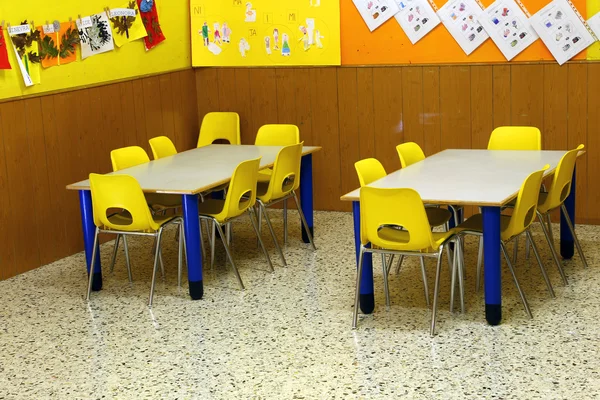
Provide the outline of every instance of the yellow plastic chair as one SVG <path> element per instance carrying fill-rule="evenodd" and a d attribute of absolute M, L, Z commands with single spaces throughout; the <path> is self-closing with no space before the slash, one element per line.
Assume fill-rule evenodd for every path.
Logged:
<path fill-rule="evenodd" d="M 541 137 L 541 133 L 539 129 L 535 127 L 519 126 L 505 126 L 496 128 L 491 134 L 488 145 L 488 150 L 542 150 Z"/>
<path fill-rule="evenodd" d="M 523 233 L 526 233 L 527 237 L 532 244 L 532 248 L 551 296 L 554 297 L 554 292 L 535 243 L 533 242 L 529 228 L 535 217 L 544 171 L 548 169 L 550 165 L 546 165 L 544 168 L 529 175 L 523 183 L 518 194 L 512 215 L 501 215 L 500 219 L 501 227 L 501 238 L 500 242 L 502 251 L 506 260 L 526 312 L 531 319 L 532 315 L 524 293 L 520 286 L 511 261 L 507 251 L 505 243 L 509 242 Z M 455 228 L 461 237 L 465 235 L 470 234 L 479 236 L 483 236 L 483 221 L 482 214 L 475 214 L 462 224 Z M 479 286 L 481 267 L 478 262 L 477 275 L 477 285 Z"/>
<path fill-rule="evenodd" d="M 267 124 L 269 125 L 264 125 L 259 128 L 255 141 L 255 146 L 287 146 L 300 143 L 300 134 L 299 129 L 296 125 L 286 124 Z M 283 220 L 284 244 L 287 244 L 288 239 L 287 218 L 287 199 L 283 201 Z M 260 182 L 270 182 L 273 169 L 271 168 L 266 168 L 259 171 L 258 180 Z M 261 221 L 259 219 L 259 229 L 261 225 Z"/>
<path fill-rule="evenodd" d="M 116 234 L 124 237 L 128 235 L 145 236 L 152 236 L 156 238 L 156 248 L 154 256 L 154 263 L 149 303 L 152 307 L 156 276 L 158 265 L 161 261 L 161 241 L 164 227 L 169 224 L 179 223 L 179 230 L 183 229 L 180 216 L 153 216 L 150 212 L 140 185 L 134 178 L 128 175 L 109 175 L 89 174 L 94 220 L 96 226 L 92 258 L 92 263 L 90 270 L 87 294 L 86 300 L 90 299 L 96 256 L 96 252 L 100 250 L 98 236 L 101 233 Z M 183 248 L 184 244 L 182 239 L 179 245 L 179 269 L 181 269 Z M 111 209 L 124 209 L 126 213 L 110 214 Z M 128 268 L 129 277 L 131 281 L 131 272 Z"/>
<path fill-rule="evenodd" d="M 177 154 L 177 150 L 171 139 L 165 136 L 161 136 L 150 139 L 149 142 L 153 154 L 154 160 L 156 160 L 167 157 Z"/>
<path fill-rule="evenodd" d="M 209 145 L 218 140 L 227 140 L 232 145 L 241 145 L 240 126 L 240 122 L 239 115 L 234 112 L 212 112 L 206 114 L 203 119 L 200 130 L 197 147 L 201 147 Z"/>
<path fill-rule="evenodd" d="M 300 183 L 300 168 L 303 143 L 299 143 L 284 147 L 279 151 L 275 161 L 271 178 L 269 182 L 259 182 L 257 189 L 257 196 L 259 223 L 259 232 L 260 230 L 260 222 L 264 216 L 281 258 L 284 265 L 287 265 L 285 258 L 278 243 L 269 217 L 265 208 L 293 197 L 295 203 L 303 225 L 307 234 L 313 250 L 316 250 L 315 245 L 296 193 Z"/>
<path fill-rule="evenodd" d="M 424 160 L 425 156 L 420 146 L 413 142 L 406 142 L 408 143 L 403 143 L 395 147 L 399 156 L 402 168 L 405 168 L 417 162 Z"/>
<path fill-rule="evenodd" d="M 588 267 L 587 261 L 584 255 L 579 241 L 576 235 L 572 222 L 563 203 L 571 192 L 572 178 L 578 153 L 586 147 L 582 144 L 575 149 L 567 152 L 560 160 L 547 193 L 540 193 L 537 209 L 538 218 L 545 236 L 549 245 L 555 262 L 566 284 L 566 278 L 555 247 L 552 232 L 550 213 L 554 210 L 560 207 L 573 237 L 580 257 L 585 268 Z"/>
<path fill-rule="evenodd" d="M 382 254 L 382 259 L 385 291 L 387 299 L 389 295 L 385 258 L 386 254 L 437 258 L 437 264 L 430 334 L 434 335 L 435 329 L 438 295 L 439 290 L 443 250 L 447 243 L 454 238 L 455 231 L 439 232 L 432 232 L 424 205 L 418 193 L 412 189 L 405 188 L 393 189 L 374 188 L 366 186 L 361 188 L 360 197 L 361 244 L 356 282 L 355 300 L 352 327 L 356 328 L 357 324 L 360 292 L 360 282 L 362 274 L 364 254 L 369 253 Z M 427 277 L 423 274 L 424 285 L 427 285 Z M 404 231 L 390 226 L 404 227 Z M 458 269 L 463 269 L 460 261 Z"/>
<path fill-rule="evenodd" d="M 256 202 L 256 196 L 257 176 L 260 163 L 260 158 L 248 160 L 241 163 L 237 166 L 234 172 L 226 195 L 224 200 L 211 198 L 207 199 L 199 205 L 199 210 L 200 218 L 213 222 L 213 226 L 211 252 L 211 264 L 214 264 L 215 227 L 218 232 L 241 289 L 244 289 L 244 285 L 234 261 L 225 235 L 224 235 L 222 227 L 228 224 L 244 215 L 248 212 L 253 227 L 258 238 L 259 243 L 271 270 L 274 271 L 269 255 L 264 245 L 259 233 L 255 215 L 254 207 Z"/>

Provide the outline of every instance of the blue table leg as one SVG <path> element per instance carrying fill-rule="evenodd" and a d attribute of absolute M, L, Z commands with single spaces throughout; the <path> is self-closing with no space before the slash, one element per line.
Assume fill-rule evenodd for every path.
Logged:
<path fill-rule="evenodd" d="M 562 210 L 561 208 L 560 243 L 560 248 L 561 256 L 565 259 L 571 259 L 574 254 L 574 239 L 569 229 Z M 572 180 L 570 193 L 564 202 L 564 204 L 573 225 L 575 228 L 575 207 L 576 185 L 576 170 L 574 169 Z"/>
<path fill-rule="evenodd" d="M 484 276 L 485 304 L 486 319 L 490 325 L 496 325 L 500 324 L 502 316 L 501 268 L 500 229 L 500 219 L 501 209 L 498 207 L 482 207 L 483 223 L 484 259 Z"/>
<path fill-rule="evenodd" d="M 360 288 L 360 308 L 364 314 L 369 314 L 373 312 L 375 304 L 374 299 L 373 269 L 372 262 L 372 253 L 365 253 L 363 256 L 363 267 Z M 356 200 L 353 204 L 354 229 L 357 267 L 360 253 L 361 242 L 360 237 L 360 203 Z"/>
<path fill-rule="evenodd" d="M 198 300 L 203 298 L 203 283 L 202 260 L 200 237 L 200 227 L 198 215 L 198 195 L 183 195 L 183 209 L 184 227 L 186 250 L 188 272 L 189 290 L 189 294 L 193 300 Z"/>
<path fill-rule="evenodd" d="M 313 183 L 312 160 L 312 154 L 307 154 L 302 157 L 301 161 L 300 184 L 300 195 L 301 207 L 307 222 L 312 237 L 314 238 L 314 227 L 313 204 Z M 310 243 L 308 236 L 303 226 L 302 227 L 302 238 L 305 243 Z"/>
<path fill-rule="evenodd" d="M 94 223 L 92 202 L 91 197 L 91 191 L 87 190 L 81 190 L 79 193 L 80 207 L 84 240 L 84 245 L 86 257 L 87 271 L 89 276 L 92 259 L 94 241 L 95 231 L 96 228 Z M 99 246 L 96 252 L 96 257 L 94 273 L 92 284 L 92 290 L 97 291 L 101 290 L 103 285 L 101 267 Z"/>

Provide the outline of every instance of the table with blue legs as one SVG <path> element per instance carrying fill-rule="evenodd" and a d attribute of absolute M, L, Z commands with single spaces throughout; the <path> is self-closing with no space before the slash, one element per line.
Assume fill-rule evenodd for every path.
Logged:
<path fill-rule="evenodd" d="M 191 298 L 195 300 L 202 298 L 204 293 L 198 209 L 199 194 L 229 182 L 238 164 L 243 161 L 261 157 L 260 168 L 272 167 L 281 146 L 212 145 L 187 151 L 109 174 L 109 175 L 122 174 L 134 176 L 145 193 L 158 193 L 182 196 L 182 207 L 188 271 L 189 291 Z M 79 195 L 87 269 L 90 274 L 91 257 L 93 253 L 94 235 L 95 230 L 89 180 L 67 185 L 67 189 L 79 191 Z M 300 201 L 309 229 L 314 233 L 313 201 L 312 153 L 320 151 L 320 147 L 304 146 L 302 154 L 300 185 Z M 92 291 L 102 290 L 102 274 L 99 251 L 97 251 L 92 287 Z M 303 228 L 302 235 L 304 242 L 308 244 L 308 238 Z"/>
<path fill-rule="evenodd" d="M 502 318 L 502 305 L 500 227 L 501 208 L 515 198 L 525 178 L 531 173 L 549 164 L 550 168 L 546 172 L 546 176 L 552 175 L 565 151 L 505 151 L 483 150 L 445 150 L 410 166 L 397 171 L 369 185 L 380 188 L 412 188 L 419 193 L 424 203 L 459 206 L 472 205 L 482 207 L 483 223 L 485 315 L 489 324 L 496 325 L 500 323 Z M 375 307 L 372 262 L 371 253 L 364 254 L 364 260 L 360 286 L 360 308 L 363 313 L 371 314 Z M 357 260 L 360 249 L 360 188 L 341 197 L 342 201 L 353 201 L 354 232 Z M 561 217 L 561 255 L 565 258 L 572 258 L 574 250 L 574 242 L 565 220 Z M 570 194 L 565 204 L 572 221 L 575 221 L 575 182 L 573 181 Z"/>

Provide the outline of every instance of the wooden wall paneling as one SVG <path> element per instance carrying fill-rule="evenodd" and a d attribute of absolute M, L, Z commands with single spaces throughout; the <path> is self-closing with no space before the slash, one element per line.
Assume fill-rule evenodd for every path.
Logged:
<path fill-rule="evenodd" d="M 62 139 L 62 131 L 57 125 L 54 98 L 62 94 L 41 97 L 41 112 L 40 117 L 42 121 L 44 129 L 47 160 L 48 175 L 50 194 L 48 201 L 48 205 L 53 211 L 55 216 L 54 223 L 50 228 L 52 232 L 52 239 L 55 246 L 56 255 L 59 257 L 68 255 L 70 247 L 67 238 L 65 225 L 60 211 L 66 207 L 64 200 L 66 190 L 64 184 L 64 176 L 66 168 L 63 165 L 66 160 L 61 153 Z"/>
<path fill-rule="evenodd" d="M 135 122 L 136 128 L 136 141 L 137 145 L 144 148 L 150 155 L 151 152 L 148 140 L 147 126 L 148 122 L 146 118 L 146 112 L 144 94 L 144 79 L 138 79 L 133 81 L 132 82 L 132 98 L 134 109 L 134 113 L 132 116 Z"/>
<path fill-rule="evenodd" d="M 492 67 L 493 105 L 493 125 L 492 130 L 500 126 L 506 126 L 511 124 L 511 65 L 496 65 Z"/>
<path fill-rule="evenodd" d="M 161 117 L 162 115 L 162 132 L 154 136 L 168 136 L 172 141 L 176 142 L 175 125 L 175 119 L 180 117 L 180 109 L 175 109 L 173 97 L 174 93 L 174 85 L 170 74 L 159 75 Z M 179 115 L 175 115 L 176 112 Z"/>
<path fill-rule="evenodd" d="M 6 103 L 0 103 L 0 225 L 3 229 L 0 229 L 0 279 L 7 279 L 14 275 L 16 271 L 14 242 L 10 227 L 13 222 L 11 211 L 11 204 L 9 191 L 9 178 L 6 167 L 5 147 L 4 144 L 5 136 L 11 134 L 6 128 L 4 124 L 5 116 L 10 115 L 12 108 L 11 102 Z"/>
<path fill-rule="evenodd" d="M 587 220 L 592 223 L 600 223 L 600 136 L 599 132 L 600 122 L 600 91 L 596 89 L 600 87 L 600 63 L 590 63 L 586 65 L 587 67 L 587 85 L 588 89 L 587 94 L 587 140 L 586 147 L 587 153 L 585 157 L 587 160 L 587 170 L 588 172 L 587 179 L 583 182 L 587 184 L 588 204 L 587 213 L 579 213 L 580 217 Z"/>
<path fill-rule="evenodd" d="M 359 159 L 370 158 L 375 156 L 375 142 L 377 138 L 377 134 L 374 128 L 374 105 L 373 68 L 359 68 L 357 71 L 357 109 L 359 141 Z"/>
<path fill-rule="evenodd" d="M 179 76 L 179 88 L 173 94 L 173 98 L 180 98 L 182 101 L 182 108 L 183 112 L 181 116 L 183 122 L 180 127 L 181 131 L 176 132 L 176 135 L 180 151 L 188 150 L 196 147 L 199 131 L 199 124 L 197 110 L 197 96 L 195 90 L 196 87 L 194 70 L 190 69 L 173 73 Z M 177 106 L 174 99 L 174 107 Z"/>
<path fill-rule="evenodd" d="M 171 94 L 173 121 L 173 131 L 174 137 L 173 141 L 178 151 L 183 151 L 188 149 L 187 144 L 187 137 L 189 134 L 186 121 L 188 105 L 185 103 L 184 94 L 187 90 L 182 90 L 182 75 L 178 72 L 174 72 L 170 74 L 172 89 Z"/>
<path fill-rule="evenodd" d="M 235 95 L 238 102 L 237 105 L 237 111 L 240 117 L 241 139 L 243 144 L 254 144 L 257 131 L 254 128 L 252 122 L 252 100 L 250 88 L 250 76 L 248 68 L 240 68 L 235 70 Z"/>
<path fill-rule="evenodd" d="M 123 146 L 140 146 L 146 149 L 146 143 L 138 142 L 135 105 L 134 100 L 133 85 L 131 81 L 127 81 L 118 84 L 119 93 L 121 101 L 120 106 L 121 106 L 123 134 Z M 148 144 L 148 154 L 152 159 L 152 155 Z"/>
<path fill-rule="evenodd" d="M 568 64 L 568 105 L 567 112 L 568 118 L 567 133 L 567 149 L 575 149 L 579 144 L 583 144 L 587 146 L 588 138 L 588 126 L 587 122 L 588 102 L 588 72 L 586 64 Z M 590 153 L 579 159 L 576 166 L 577 177 L 576 186 L 577 193 L 576 200 L 576 220 L 581 223 L 582 217 L 588 214 L 588 186 L 586 181 L 589 171 L 587 167 Z"/>
<path fill-rule="evenodd" d="M 231 68 L 222 68 L 217 71 L 218 92 L 217 96 L 219 101 L 218 110 L 214 110 L 212 111 L 233 112 L 237 112 L 237 104 L 235 92 L 235 69 Z"/>
<path fill-rule="evenodd" d="M 396 171 L 400 168 L 400 164 L 396 149 L 396 146 L 404 141 L 403 122 L 403 96 L 402 69 L 393 67 L 373 68 L 374 114 L 375 121 L 374 125 L 376 134 L 375 147 L 375 156 L 384 166 L 388 172 Z"/>
<path fill-rule="evenodd" d="M 297 118 L 297 103 L 303 101 L 303 99 L 297 99 L 296 92 L 296 88 L 298 84 L 295 77 L 296 73 L 295 69 L 287 68 L 275 69 L 276 94 L 277 104 L 277 112 L 276 119 L 268 121 L 266 123 L 290 124 L 298 125 Z"/>
<path fill-rule="evenodd" d="M 34 200 L 34 208 L 32 211 L 35 216 L 34 227 L 37 247 L 39 255 L 39 264 L 35 266 L 43 265 L 58 259 L 60 255 L 55 254 L 55 246 L 52 235 L 48 235 L 48 230 L 54 226 L 55 212 L 49 207 L 50 192 L 48 180 L 48 168 L 43 123 L 40 117 L 41 113 L 41 103 L 40 98 L 32 98 L 24 101 L 27 118 L 27 141 L 30 160 L 31 179 L 30 184 L 35 190 L 30 194 Z M 92 148 L 88 146 L 85 148 Z"/>
<path fill-rule="evenodd" d="M 455 148 L 471 148 L 471 106 L 470 102 L 471 90 L 470 67 L 464 66 L 449 66 L 441 69 L 440 73 L 441 123 L 442 149 Z"/>
<path fill-rule="evenodd" d="M 493 66 L 471 66 L 471 143 L 473 148 L 478 149 L 483 149 L 487 148 L 488 141 L 494 125 L 493 118 Z"/>
<path fill-rule="evenodd" d="M 200 123 L 207 112 L 219 111 L 219 90 L 218 88 L 217 69 L 213 68 L 199 68 L 195 70 L 195 75 L 197 99 L 198 117 Z"/>
<path fill-rule="evenodd" d="M 424 151 L 426 155 L 432 155 L 442 150 L 441 141 L 441 126 L 440 103 L 440 67 L 434 66 L 425 66 L 423 69 L 423 121 Z"/>
<path fill-rule="evenodd" d="M 311 125 L 312 133 L 311 144 L 324 147 L 322 151 L 318 152 L 314 157 L 313 175 L 314 179 L 314 195 L 315 205 L 318 209 L 329 210 L 351 210 L 351 204 L 340 202 L 339 197 L 343 195 L 341 185 L 341 175 L 339 113 L 339 108 L 337 84 L 337 68 L 314 68 L 309 70 L 309 77 L 310 97 L 312 121 Z"/>
<path fill-rule="evenodd" d="M 423 105 L 423 71 L 422 67 L 402 67 L 402 96 L 403 104 L 402 108 L 403 112 L 403 142 L 414 142 L 425 149 L 424 136 L 424 121 L 423 116 L 424 112 Z"/>
<path fill-rule="evenodd" d="M 538 127 L 544 135 L 544 65 L 541 64 L 537 65 L 511 65 L 511 125 L 533 126 Z"/>
<path fill-rule="evenodd" d="M 569 78 L 568 67 L 564 68 L 556 64 L 544 64 L 543 83 L 543 114 L 544 120 L 542 132 L 542 148 L 549 150 L 558 150 L 567 148 L 568 117 L 568 88 Z"/>
<path fill-rule="evenodd" d="M 275 68 L 267 68 L 265 69 L 253 69 L 249 70 L 249 81 L 251 104 L 252 123 L 250 125 L 250 133 L 247 138 L 250 143 L 254 143 L 254 138 L 259 127 L 265 124 L 274 123 L 278 122 L 278 101 L 277 80 L 276 76 L 278 72 Z"/>
<path fill-rule="evenodd" d="M 358 94 L 357 75 L 357 68 L 342 68 L 337 70 L 337 83 L 338 93 L 339 115 L 340 143 L 339 150 L 340 154 L 341 172 L 341 190 L 344 194 L 350 191 L 357 187 L 359 183 L 355 170 L 354 163 L 360 160 L 360 149 L 361 145 L 360 140 L 358 120 L 358 107 L 357 98 Z"/>
<path fill-rule="evenodd" d="M 156 76 L 154 77 L 144 78 L 143 81 L 144 105 L 145 117 L 147 121 L 146 126 L 146 143 L 153 137 L 164 135 L 162 112 L 162 107 L 160 78 Z"/>
<path fill-rule="evenodd" d="M 300 131 L 300 140 L 305 142 L 306 145 L 311 145 L 315 143 L 312 127 L 312 112 L 314 99 L 311 94 L 311 74 L 309 69 L 303 68 L 295 69 L 295 80 L 296 84 L 294 88 L 294 94 L 297 99 L 296 104 L 296 115 L 295 122 Z M 322 153 L 314 157 L 314 159 L 324 161 Z M 324 168 L 326 164 L 322 163 Z"/>

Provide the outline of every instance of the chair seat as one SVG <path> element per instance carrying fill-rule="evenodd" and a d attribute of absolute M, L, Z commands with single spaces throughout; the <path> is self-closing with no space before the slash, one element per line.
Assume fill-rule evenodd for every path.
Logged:
<path fill-rule="evenodd" d="M 404 245 L 409 242 L 410 235 L 408 231 L 398 229 L 386 226 L 378 231 L 378 236 L 385 241 L 390 242 L 385 248 L 391 250 L 404 251 Z M 454 229 L 447 232 L 431 232 L 436 245 L 435 248 L 422 249 L 421 252 L 427 253 L 436 252 L 440 245 L 441 245 L 456 233 Z"/>
<path fill-rule="evenodd" d="M 218 216 L 222 213 L 225 204 L 225 200 L 208 198 L 199 204 L 199 214 L 205 216 L 216 218 L 219 223 L 223 223 L 226 221 Z M 240 202 L 240 208 L 244 208 L 249 201 L 248 199 L 242 199 Z"/>
<path fill-rule="evenodd" d="M 258 182 L 267 182 L 267 184 L 270 180 L 273 172 L 271 168 L 267 168 L 267 169 L 260 170 L 258 173 Z"/>
<path fill-rule="evenodd" d="M 546 200 L 548 196 L 548 192 L 540 192 L 539 194 L 538 203 L 538 208 L 537 208 L 541 213 L 545 213 L 549 210 L 545 210 L 540 207 Z M 516 198 L 507 203 L 504 207 L 507 208 L 514 208 L 516 204 Z"/>
<path fill-rule="evenodd" d="M 144 195 L 148 203 L 152 209 L 157 210 L 169 208 L 174 208 L 182 206 L 182 198 L 180 195 L 176 195 L 159 193 L 145 193 Z"/>
<path fill-rule="evenodd" d="M 268 190 L 269 185 L 269 181 L 259 181 L 257 185 L 257 198 L 266 203 L 272 200 L 274 200 L 270 198 L 268 200 L 265 196 Z M 283 192 L 291 191 L 293 187 L 294 183 L 293 179 L 286 182 L 286 183 L 283 187 Z"/>
<path fill-rule="evenodd" d="M 434 227 L 438 226 L 443 225 L 449 221 L 452 217 L 452 213 L 448 210 L 443 208 L 433 207 L 427 207 L 425 209 L 430 225 L 430 226 Z"/>
<path fill-rule="evenodd" d="M 129 232 L 142 232 L 136 230 L 129 230 L 127 225 L 131 225 L 132 221 L 131 215 L 127 211 L 116 213 L 108 216 L 109 221 L 114 224 L 123 226 L 122 231 Z M 154 221 L 159 225 L 162 226 L 168 223 L 177 218 L 182 217 L 179 215 L 172 215 L 170 216 L 153 216 Z M 110 231 L 115 229 L 104 226 L 100 228 L 101 230 Z M 148 230 L 143 233 L 151 233 L 155 231 Z"/>
<path fill-rule="evenodd" d="M 483 233 L 483 219 L 482 214 L 475 214 L 469 218 L 463 223 L 456 227 L 455 230 L 460 233 L 466 231 L 478 232 Z M 501 215 L 500 218 L 502 240 L 507 240 L 511 237 L 503 237 L 502 233 L 506 231 L 510 222 L 511 216 L 505 215 Z"/>

